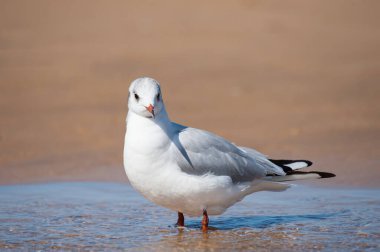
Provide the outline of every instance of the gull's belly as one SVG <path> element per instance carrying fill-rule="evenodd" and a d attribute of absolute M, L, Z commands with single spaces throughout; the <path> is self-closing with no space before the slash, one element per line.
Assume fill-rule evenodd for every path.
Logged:
<path fill-rule="evenodd" d="M 165 161 L 164 157 L 158 162 L 150 162 L 146 160 L 128 160 L 128 156 L 125 161 L 125 170 L 132 186 L 149 200 L 157 204 L 175 211 L 179 211 L 191 216 L 200 216 L 205 208 L 210 215 L 223 213 L 228 207 L 240 200 L 245 196 L 241 189 L 233 184 L 230 177 L 209 175 L 201 176 L 190 175 L 182 172 L 175 164 L 167 160 L 166 164 L 160 163 Z"/>

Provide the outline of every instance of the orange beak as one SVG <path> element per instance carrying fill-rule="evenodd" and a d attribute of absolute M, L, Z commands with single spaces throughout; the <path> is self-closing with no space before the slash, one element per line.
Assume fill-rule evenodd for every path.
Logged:
<path fill-rule="evenodd" d="M 154 114 L 154 107 L 151 103 L 148 107 L 145 106 L 148 111 L 154 116 L 152 117 L 156 116 Z"/>

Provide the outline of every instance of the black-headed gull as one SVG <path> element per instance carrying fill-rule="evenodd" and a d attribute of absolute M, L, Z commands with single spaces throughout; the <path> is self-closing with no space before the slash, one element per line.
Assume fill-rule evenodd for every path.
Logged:
<path fill-rule="evenodd" d="M 129 90 L 128 112 L 124 151 L 124 167 L 129 180 L 133 187 L 148 199 L 157 204 L 178 212 L 177 226 L 184 226 L 184 214 L 191 216 L 203 216 L 202 223 L 202 230 L 208 230 L 208 215 L 220 215 L 229 207 L 243 199 L 247 195 L 260 191 L 282 191 L 287 189 L 290 185 L 280 182 L 300 179 L 331 177 L 335 174 L 319 172 L 301 172 L 296 170 L 310 166 L 312 162 L 305 160 L 273 160 L 253 149 L 238 146 L 225 139 L 207 131 L 184 126 L 171 121 L 165 109 L 160 84 L 152 78 L 145 77 L 134 80 L 131 84 Z"/>

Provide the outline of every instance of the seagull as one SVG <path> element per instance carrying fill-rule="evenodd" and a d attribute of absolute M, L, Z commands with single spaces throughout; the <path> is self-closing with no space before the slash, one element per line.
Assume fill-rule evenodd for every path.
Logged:
<path fill-rule="evenodd" d="M 128 109 L 124 150 L 124 168 L 131 185 L 147 199 L 161 206 L 178 212 L 177 227 L 184 227 L 185 223 L 184 214 L 190 216 L 202 216 L 201 229 L 207 233 L 209 222 L 208 215 L 220 215 L 228 208 L 241 200 L 246 196 L 255 192 L 264 191 L 284 191 L 291 185 L 281 182 L 303 179 L 335 177 L 332 173 L 314 171 L 310 172 L 303 172 L 297 170 L 310 166 L 312 162 L 305 160 L 270 159 L 254 149 L 239 146 L 219 136 L 207 131 L 181 125 L 171 121 L 166 111 L 160 85 L 156 80 L 148 77 L 142 77 L 133 81 L 129 88 Z"/>

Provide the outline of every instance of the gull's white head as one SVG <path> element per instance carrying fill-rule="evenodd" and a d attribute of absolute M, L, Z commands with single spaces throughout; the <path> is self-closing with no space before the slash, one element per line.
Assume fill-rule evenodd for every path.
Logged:
<path fill-rule="evenodd" d="M 132 82 L 129 88 L 129 97 L 128 104 L 129 110 L 141 116 L 154 119 L 159 114 L 163 107 L 163 102 L 159 83 L 155 80 L 151 78 L 147 77 L 143 77 L 137 79 Z"/>

